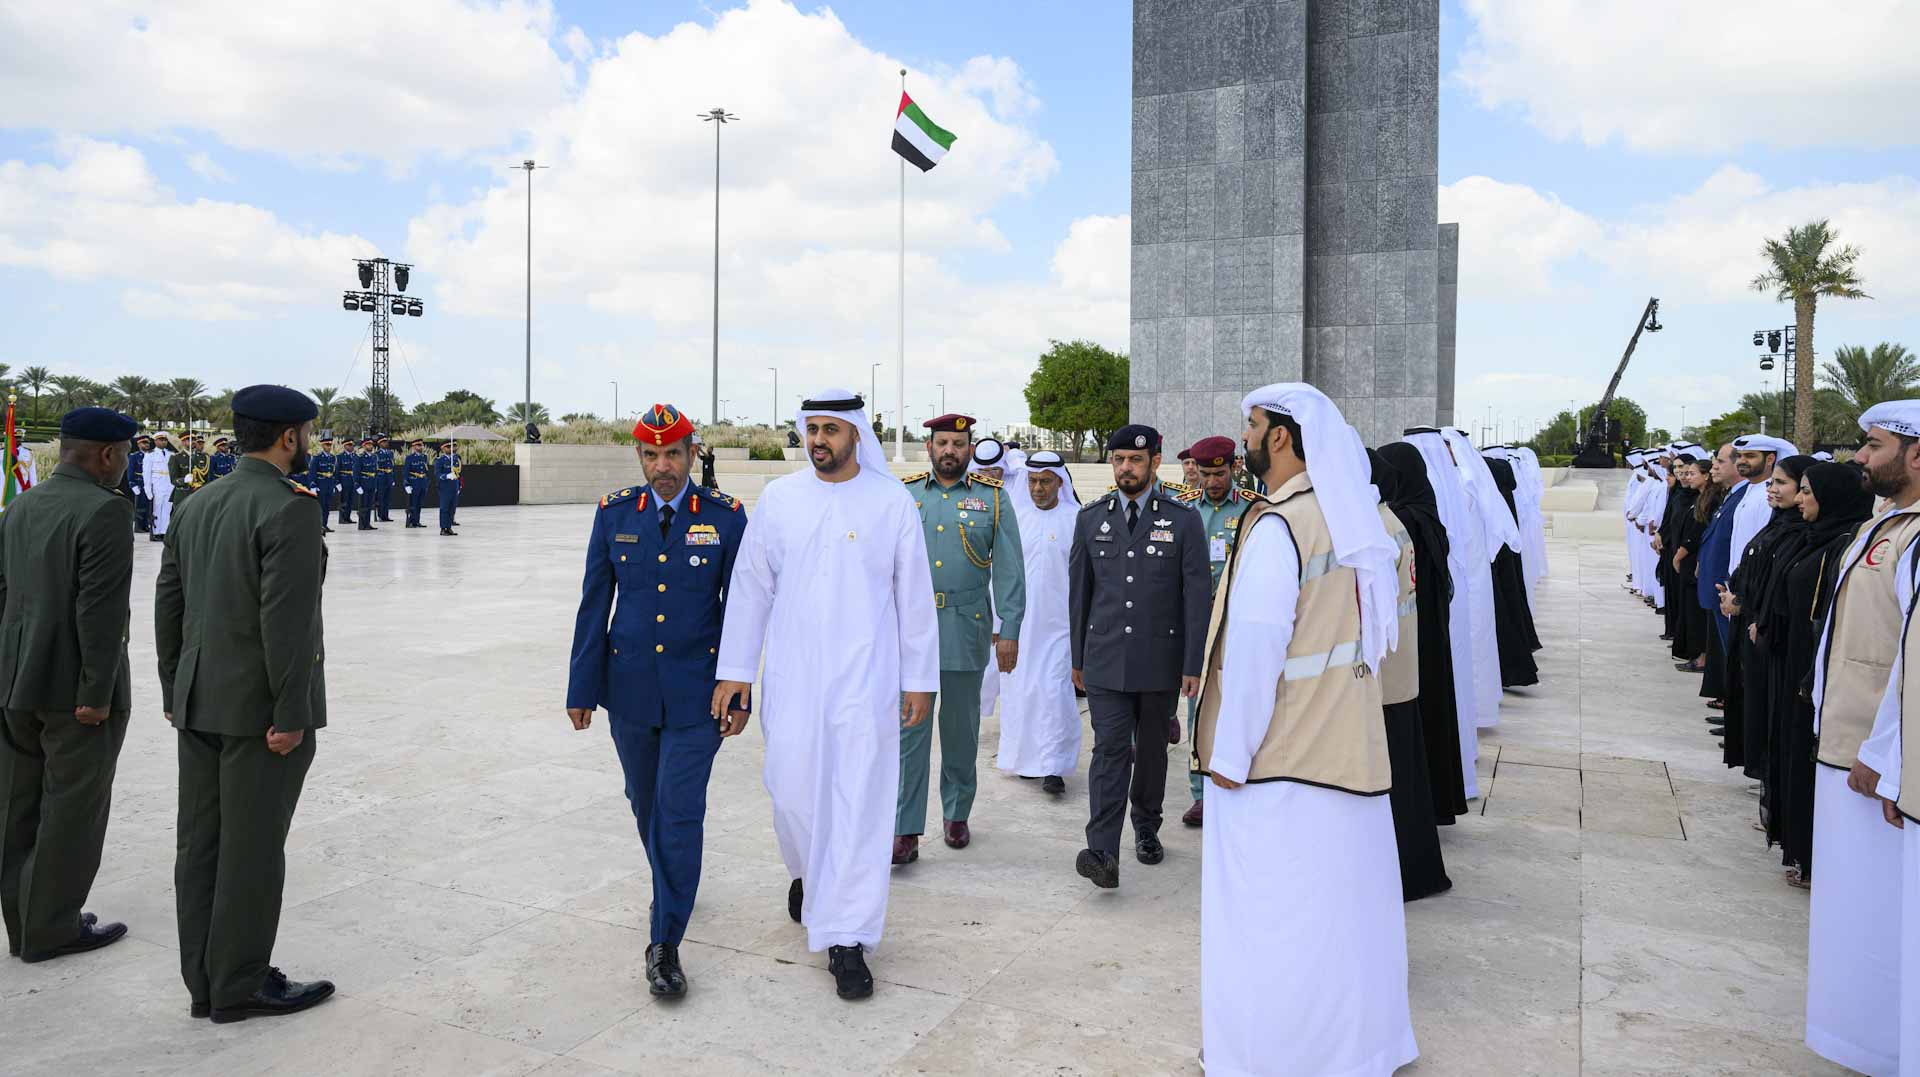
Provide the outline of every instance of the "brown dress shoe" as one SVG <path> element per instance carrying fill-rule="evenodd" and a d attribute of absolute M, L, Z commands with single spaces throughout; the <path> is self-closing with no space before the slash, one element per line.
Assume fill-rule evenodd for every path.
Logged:
<path fill-rule="evenodd" d="M 1190 827 L 1203 827 L 1203 807 L 1204 801 L 1196 800 L 1187 811 L 1182 815 L 1182 823 Z"/>
<path fill-rule="evenodd" d="M 944 828 L 944 839 L 947 846 L 954 849 L 962 849 L 970 845 L 970 832 L 966 821 L 946 821 Z"/>
<path fill-rule="evenodd" d="M 905 865 L 918 859 L 918 835 L 899 835 L 894 838 L 892 857 L 892 865 Z"/>

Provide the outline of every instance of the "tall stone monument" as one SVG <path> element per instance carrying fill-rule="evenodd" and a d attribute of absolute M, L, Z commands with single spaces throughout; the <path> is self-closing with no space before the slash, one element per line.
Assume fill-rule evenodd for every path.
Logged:
<path fill-rule="evenodd" d="M 1404 426 L 1434 422 L 1440 395 L 1441 230 L 1437 222 L 1438 0 L 1134 0 L 1132 115 L 1131 417 L 1158 427 L 1172 446 L 1242 428 L 1238 399 L 1250 388 L 1276 380 L 1307 380 L 1332 396 L 1370 444 L 1397 438 Z"/>

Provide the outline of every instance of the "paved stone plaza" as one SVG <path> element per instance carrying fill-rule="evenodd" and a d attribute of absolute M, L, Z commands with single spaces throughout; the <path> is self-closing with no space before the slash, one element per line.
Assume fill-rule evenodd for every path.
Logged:
<path fill-rule="evenodd" d="M 757 726 L 721 750 L 710 793 L 705 878 L 684 958 L 694 988 L 679 1006 L 652 1003 L 643 984 L 648 878 L 602 713 L 589 733 L 572 732 L 562 712 L 567 653 L 590 506 L 462 510 L 459 539 L 399 527 L 334 535 L 326 605 L 330 716 L 294 827 L 278 961 L 292 976 L 335 979 L 340 997 L 301 1017 L 218 1026 L 189 1019 L 174 946 L 171 872 L 175 785 L 173 734 L 160 717 L 149 607 L 160 547 L 138 543 L 132 647 L 137 715 L 123 755 L 105 860 L 90 908 L 131 925 L 131 938 L 104 951 L 34 966 L 0 962 L 0 1073 L 29 1074 L 428 1074 L 785 1073 L 1198 1074 L 1198 833 L 1179 826 L 1184 782 L 1170 782 L 1167 862 L 1153 869 L 1123 860 L 1121 889 L 1098 893 L 1072 871 L 1085 819 L 1085 762 L 1059 802 L 991 768 L 998 727 L 986 722 L 974 846 L 957 854 L 936 843 L 897 874 L 873 999 L 845 1004 L 785 911 L 786 878 L 771 833 Z M 1620 589 L 1620 544 L 1558 541 L 1542 595 L 1542 686 L 1508 696 L 1501 728 L 1482 733 L 1482 802 L 1442 838 L 1455 889 L 1407 908 L 1418 1074 L 1833 1073 L 1801 1045 L 1806 906 L 1752 828 L 1756 801 L 1704 734 L 1696 679 L 1671 670 L 1653 618 Z"/>

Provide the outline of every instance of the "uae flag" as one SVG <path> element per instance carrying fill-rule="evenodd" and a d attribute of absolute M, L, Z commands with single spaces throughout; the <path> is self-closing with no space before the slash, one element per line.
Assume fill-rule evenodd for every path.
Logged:
<path fill-rule="evenodd" d="M 892 142 L 893 151 L 924 172 L 931 169 L 940 161 L 955 140 L 955 136 L 934 123 L 904 91 L 901 95 Z"/>

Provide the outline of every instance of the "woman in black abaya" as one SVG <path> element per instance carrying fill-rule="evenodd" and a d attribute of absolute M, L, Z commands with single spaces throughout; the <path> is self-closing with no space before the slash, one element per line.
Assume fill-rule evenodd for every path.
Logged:
<path fill-rule="evenodd" d="M 1420 709 L 1421 696 L 1383 706 L 1392 776 L 1389 800 L 1394 823 L 1404 901 L 1411 901 L 1450 889 L 1438 838 L 1434 799 L 1429 783 L 1430 758 L 1426 747 Z M 1397 488 L 1394 471 L 1379 455 L 1370 452 L 1373 483 L 1382 489 L 1382 501 L 1391 509 L 1389 490 Z M 1410 552 L 1415 558 L 1413 569 L 1415 596 L 1420 590 L 1418 547 Z M 1399 647 L 1413 646 L 1417 657 L 1421 641 L 1401 639 Z M 1456 754 L 1453 772 L 1459 774 Z M 1424 664 L 1420 671 L 1424 680 Z"/>
<path fill-rule="evenodd" d="M 1494 558 L 1491 565 L 1495 600 L 1496 634 L 1503 687 L 1517 687 L 1538 684 L 1538 667 L 1531 655 L 1541 647 L 1532 615 L 1525 583 L 1521 554 L 1504 545 Z M 1503 459 L 1486 458 L 1486 463 L 1510 513 L 1518 524 L 1514 495 L 1516 482 L 1511 463 Z"/>
<path fill-rule="evenodd" d="M 1810 456 L 1796 455 L 1778 459 L 1764 491 L 1773 512 L 1767 524 L 1750 540 L 1735 572 L 1729 577 L 1728 588 L 1737 598 L 1739 608 L 1730 625 L 1738 651 L 1735 667 L 1739 670 L 1738 707 L 1729 706 L 1723 746 L 1723 760 L 1728 767 L 1740 767 L 1749 778 L 1764 779 L 1770 751 L 1768 718 L 1774 701 L 1769 667 L 1775 658 L 1772 641 L 1759 636 L 1758 629 L 1771 593 L 1777 555 L 1785 538 L 1806 525 L 1797 509 L 1799 480 L 1815 462 Z M 1763 798 L 1763 816 L 1772 806 Z"/>
<path fill-rule="evenodd" d="M 1805 523 L 1784 537 L 1775 553 L 1770 593 L 1763 605 L 1760 635 L 1769 642 L 1773 657 L 1769 739 L 1773 746 L 1766 773 L 1769 810 L 1767 822 L 1768 842 L 1780 844 L 1790 883 L 1803 887 L 1811 883 L 1814 776 L 1813 710 L 1809 689 L 1820 623 L 1824 620 L 1836 582 L 1835 567 L 1860 526 L 1872 516 L 1873 496 L 1865 487 L 1863 473 L 1854 464 L 1818 463 L 1806 469 L 1800 480 L 1798 511 Z"/>

